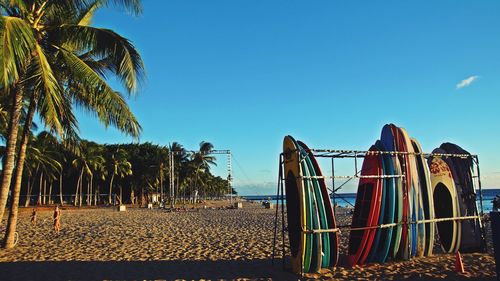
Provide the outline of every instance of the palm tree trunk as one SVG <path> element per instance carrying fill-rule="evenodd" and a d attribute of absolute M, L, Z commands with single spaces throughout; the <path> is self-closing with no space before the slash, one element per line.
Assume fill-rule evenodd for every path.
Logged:
<path fill-rule="evenodd" d="M 92 206 L 93 198 L 93 188 L 94 190 L 93 181 L 93 175 L 91 176 L 90 189 L 89 195 L 90 201 L 90 206 Z"/>
<path fill-rule="evenodd" d="M 37 201 L 37 205 L 43 204 L 42 203 L 42 193 L 43 177 L 43 172 L 42 170 L 40 174 L 39 185 L 39 193 Z"/>
<path fill-rule="evenodd" d="M 62 170 L 59 176 L 59 189 L 60 205 L 63 206 L 64 204 L 63 197 L 63 193 L 62 191 L 63 187 L 62 174 Z"/>
<path fill-rule="evenodd" d="M 160 176 L 159 174 L 160 178 L 160 203 L 163 203 L 164 194 L 163 193 L 163 163 L 161 163 L 160 168 Z M 172 199 L 171 197 L 170 200 Z"/>
<path fill-rule="evenodd" d="M 89 206 L 91 203 L 90 198 L 91 200 L 90 194 L 91 196 L 90 190 L 91 192 L 91 186 L 92 176 L 90 176 L 90 179 L 87 184 L 87 188 L 86 201 L 87 206 Z"/>
<path fill-rule="evenodd" d="M 47 181 L 48 180 L 44 179 L 43 184 L 43 204 L 44 206 L 47 202 L 46 203 L 47 199 L 46 201 L 47 194 L 46 191 L 47 191 L 46 189 Z"/>
<path fill-rule="evenodd" d="M 97 206 L 98 202 L 98 192 L 100 188 L 100 185 L 98 184 L 95 189 L 94 192 L 94 205 Z"/>
<path fill-rule="evenodd" d="M 109 187 L 108 202 L 110 205 L 112 202 L 111 194 L 112 192 L 112 186 L 115 174 L 114 176 L 114 173 L 113 173 L 111 178 Z"/>
<path fill-rule="evenodd" d="M 79 207 L 83 206 L 82 205 L 83 197 L 83 176 L 82 179 L 80 183 L 80 188 L 79 203 Z"/>
<path fill-rule="evenodd" d="M 74 206 L 77 206 L 78 202 L 79 192 L 80 182 L 82 181 L 83 173 L 83 168 L 78 179 L 75 193 L 75 197 Z"/>
<path fill-rule="evenodd" d="M 26 198 L 24 206 L 27 207 L 29 206 L 31 193 L 31 186 L 32 188 L 31 181 L 31 176 L 29 176 L 27 180 L 28 185 L 27 187 Z"/>
<path fill-rule="evenodd" d="M 19 122 L 21 113 L 22 105 L 22 91 L 21 87 L 17 84 L 13 97 L 13 105 L 10 114 L 8 129 L 8 138 L 7 138 L 3 165 L 2 180 L 0 188 L 0 225 L 4 214 L 7 201 L 13 173 L 15 161 L 16 150 L 18 131 Z"/>
<path fill-rule="evenodd" d="M 4 248 L 10 248 L 14 247 L 16 229 L 17 227 L 18 208 L 24 163 L 26 155 L 26 150 L 28 143 L 29 139 L 29 135 L 36 106 L 37 105 L 38 95 L 34 94 L 30 102 L 27 118 L 24 126 L 20 150 L 17 159 L 14 181 L 14 186 L 12 190 L 12 199 L 10 211 L 7 225 L 7 229 L 4 240 Z"/>
<path fill-rule="evenodd" d="M 49 181 L 49 187 L 48 200 L 48 204 L 52 204 L 52 190 L 53 182 L 51 178 Z"/>

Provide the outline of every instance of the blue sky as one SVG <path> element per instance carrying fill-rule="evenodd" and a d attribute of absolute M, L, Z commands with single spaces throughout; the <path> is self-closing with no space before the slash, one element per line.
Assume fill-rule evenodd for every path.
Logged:
<path fill-rule="evenodd" d="M 229 149 L 233 151 L 235 186 L 240 193 L 274 193 L 277 180 L 278 159 L 284 135 L 291 134 L 314 148 L 353 149 L 367 149 L 379 137 L 382 126 L 391 122 L 403 127 L 421 143 L 424 151 L 429 152 L 445 141 L 455 142 L 480 157 L 483 186 L 500 187 L 500 153 L 497 148 L 500 138 L 500 113 L 498 109 L 500 84 L 500 1 L 207 1 L 163 1 L 145 0 L 143 15 L 132 17 L 120 11 L 107 9 L 97 14 L 94 25 L 113 29 L 131 40 L 139 49 L 145 62 L 148 77 L 138 96 L 128 101 L 143 126 L 142 140 L 164 145 L 177 141 L 194 150 L 202 140 L 213 142 L 216 149 Z M 103 143 L 123 143 L 133 141 L 112 129 L 104 129 L 94 119 L 79 114 L 82 137 Z M 225 176 L 225 157 L 221 157 L 215 173 Z M 350 173 L 350 163 L 338 162 L 337 172 Z M 351 185 L 344 191 L 355 192 L 355 186 Z M 456 88 L 464 80 L 465 87 Z"/>

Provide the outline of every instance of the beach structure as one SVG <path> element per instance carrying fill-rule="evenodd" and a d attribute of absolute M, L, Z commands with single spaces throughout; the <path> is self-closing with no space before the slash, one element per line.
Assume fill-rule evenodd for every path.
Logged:
<path fill-rule="evenodd" d="M 280 156 L 280 164 L 277 197 L 281 204 L 281 208 L 276 208 L 274 246 L 272 253 L 276 253 L 276 243 L 280 232 L 277 228 L 279 219 L 285 226 L 281 232 L 282 245 L 285 245 L 285 236 L 288 232 L 292 259 L 292 271 L 298 273 L 316 272 L 322 267 L 331 267 L 335 265 L 318 267 L 317 253 L 325 254 L 320 235 L 325 233 L 336 234 L 342 231 L 349 231 L 350 237 L 346 263 L 350 265 L 401 259 L 409 259 L 414 256 L 429 256 L 433 254 L 434 235 L 437 228 L 444 252 L 456 253 L 457 251 L 476 252 L 485 250 L 485 235 L 482 221 L 483 207 L 478 155 L 471 154 L 454 145 L 443 144 L 448 150 L 423 153 L 418 142 L 410 138 L 404 129 L 389 124 L 384 127 L 381 139 L 369 151 L 314 149 L 305 148 L 289 136 L 284 139 L 284 151 Z M 314 201 L 315 195 L 319 191 L 314 190 L 314 182 L 329 180 L 333 187 L 329 190 L 334 196 L 348 180 L 359 179 L 359 184 L 352 224 L 325 228 L 316 217 L 322 217 L 320 206 Z M 449 173 L 448 182 L 461 184 L 466 192 L 461 191 L 454 197 L 455 207 L 445 208 L 454 212 L 444 215 L 440 210 L 445 204 L 441 204 L 443 194 L 435 190 L 440 180 L 431 170 L 433 161 L 449 161 L 459 172 Z M 330 158 L 332 175 L 326 176 L 313 174 L 306 167 L 311 155 L 320 158 Z M 335 175 L 335 159 L 352 159 L 354 163 L 353 175 Z M 479 191 L 480 212 L 476 206 L 476 190 Z M 465 234 L 458 227 L 470 224 Z M 347 180 L 337 188 L 335 180 Z M 468 237 L 464 242 L 458 238 L 464 235 Z M 363 167 L 359 169 L 359 162 L 363 158 Z M 447 239 L 454 240 L 453 248 Z M 448 225 L 454 225 L 456 229 L 448 229 Z M 283 247 L 283 263 L 286 251 Z"/>

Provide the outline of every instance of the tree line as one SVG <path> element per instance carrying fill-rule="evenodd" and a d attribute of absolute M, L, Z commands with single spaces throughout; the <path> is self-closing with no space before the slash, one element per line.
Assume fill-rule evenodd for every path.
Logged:
<path fill-rule="evenodd" d="M 78 145 L 68 148 L 46 131 L 32 137 L 26 159 L 21 191 L 22 197 L 21 203 L 26 207 L 30 205 L 61 204 L 70 204 L 76 206 L 83 206 L 119 204 L 144 204 L 152 200 L 151 195 L 155 194 L 165 203 L 179 202 L 183 203 L 222 197 L 230 192 L 229 180 L 213 175 L 210 171 L 211 166 L 216 165 L 215 157 L 209 154 L 214 146 L 208 142 L 201 142 L 198 151 L 188 151 L 180 144 L 175 142 L 168 146 L 163 146 L 150 143 L 133 144 L 101 144 L 84 140 L 80 141 Z M 170 197 L 170 151 L 176 152 L 172 155 L 174 163 L 173 167 L 174 197 Z M 232 188 L 231 192 L 236 193 Z"/>

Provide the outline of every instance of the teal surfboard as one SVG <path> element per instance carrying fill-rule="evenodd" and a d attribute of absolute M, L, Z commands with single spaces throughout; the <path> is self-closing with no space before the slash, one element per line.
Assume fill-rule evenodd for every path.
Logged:
<path fill-rule="evenodd" d="M 313 182 L 310 178 L 310 171 L 307 163 L 308 153 L 296 143 L 297 146 L 300 152 L 300 164 L 302 168 L 304 177 L 304 183 L 306 203 L 306 209 L 307 215 L 310 219 L 307 220 L 307 230 L 320 229 L 318 206 L 314 190 Z M 321 267 L 321 261 L 322 257 L 321 252 L 321 236 L 318 232 L 314 234 L 309 234 L 310 239 L 310 243 L 306 245 L 306 258 L 304 264 L 304 272 L 318 272 Z M 310 257 L 308 262 L 307 263 L 308 257 Z"/>
<path fill-rule="evenodd" d="M 314 174 L 318 176 L 317 181 L 319 185 L 321 192 L 328 225 L 328 229 L 336 229 L 336 222 L 333 208 L 331 200 L 326 184 L 325 179 L 321 178 L 323 174 L 319 165 L 313 153 L 309 149 L 307 145 L 300 141 L 298 141 L 299 145 L 308 151 L 309 158 L 314 169 Z M 339 257 L 339 240 L 338 233 L 332 232 L 328 232 L 329 240 L 329 247 L 325 248 L 325 244 L 323 243 L 323 259 L 322 267 L 326 267 L 331 268 L 335 267 L 338 261 Z M 328 261 L 328 263 L 324 261 Z"/>
<path fill-rule="evenodd" d="M 318 229 L 328 229 L 328 223 L 323 199 L 319 183 L 317 178 L 312 178 L 311 181 L 313 189 L 315 206 L 316 206 L 318 220 L 319 222 Z M 329 237 L 328 233 L 316 234 L 321 237 L 319 238 L 321 241 L 321 246 L 314 250 L 317 252 L 313 252 L 313 257 L 317 258 L 317 266 L 319 266 L 318 271 L 321 267 L 325 268 L 328 267 L 330 260 L 330 246 Z M 314 168 L 308 153 L 305 159 L 309 175 L 315 177 L 316 175 Z M 298 144 L 305 150 L 304 146 L 302 142 L 298 141 Z"/>
<path fill-rule="evenodd" d="M 383 198 L 384 202 L 384 214 L 381 210 L 381 215 L 383 215 L 383 224 L 389 224 L 394 223 L 396 215 L 396 183 L 395 178 L 384 178 L 385 197 Z M 390 250 L 392 242 L 394 227 L 389 227 L 381 229 L 381 239 L 379 247 L 376 256 L 375 261 L 382 263 L 384 263 L 389 255 Z M 391 176 L 396 175 L 391 155 L 387 154 L 383 155 L 384 171 L 384 175 Z M 382 142 L 377 142 L 376 144 L 382 152 L 387 150 Z"/>

